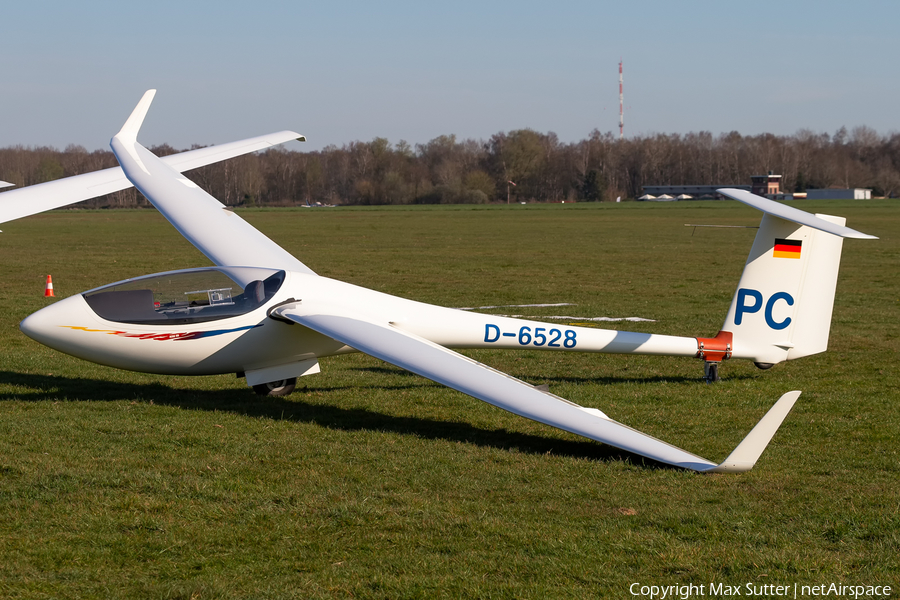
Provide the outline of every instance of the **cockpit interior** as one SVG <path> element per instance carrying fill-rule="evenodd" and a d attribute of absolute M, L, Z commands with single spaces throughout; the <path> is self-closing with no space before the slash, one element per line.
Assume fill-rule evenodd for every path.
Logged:
<path fill-rule="evenodd" d="M 242 268 L 235 269 L 204 268 L 158 274 L 127 280 L 85 292 L 83 296 L 90 307 L 98 316 L 109 321 L 135 324 L 178 325 L 218 320 L 246 314 L 263 305 L 275 295 L 285 279 L 285 271 Z M 247 281 L 246 285 L 239 284 L 242 280 Z"/>

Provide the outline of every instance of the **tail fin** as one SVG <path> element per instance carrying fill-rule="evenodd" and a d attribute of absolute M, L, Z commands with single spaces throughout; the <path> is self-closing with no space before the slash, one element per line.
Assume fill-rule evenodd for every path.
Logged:
<path fill-rule="evenodd" d="M 739 190 L 718 190 L 725 195 L 748 204 L 765 212 L 722 330 L 733 334 L 732 357 L 751 359 L 760 367 L 825 351 L 828 341 L 843 238 L 878 239 L 845 227 L 845 218 L 826 215 L 815 215 Z"/>

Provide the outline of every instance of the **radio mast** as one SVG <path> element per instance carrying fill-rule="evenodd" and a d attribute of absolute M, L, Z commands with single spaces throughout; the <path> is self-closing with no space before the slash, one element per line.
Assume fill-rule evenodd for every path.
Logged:
<path fill-rule="evenodd" d="M 619 123 L 620 131 L 620 140 L 624 138 L 624 114 L 623 91 L 623 63 L 620 58 L 619 69 L 619 91 L 620 113 Z"/>

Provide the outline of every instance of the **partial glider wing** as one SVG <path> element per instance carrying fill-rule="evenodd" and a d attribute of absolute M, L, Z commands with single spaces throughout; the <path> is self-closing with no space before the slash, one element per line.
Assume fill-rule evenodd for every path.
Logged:
<path fill-rule="evenodd" d="M 0 223 L 22 218 L 128 188 L 133 186 L 119 166 L 94 172 L 69 177 L 0 193 Z M 163 157 L 161 161 L 179 173 L 261 150 L 293 140 L 305 141 L 305 137 L 291 130 L 274 133 L 220 145 L 197 149 Z M 13 185 L 0 183 L 0 188 Z"/>
<path fill-rule="evenodd" d="M 796 391 L 785 394 L 729 457 L 718 465 L 610 419 L 598 410 L 585 408 L 542 390 L 441 346 L 389 324 L 382 324 L 351 308 L 339 306 L 332 302 L 303 301 L 277 307 L 272 314 L 295 322 L 373 356 L 521 416 L 543 423 L 665 463 L 697 471 L 726 472 L 741 472 L 751 469 L 801 393 Z"/>
<path fill-rule="evenodd" d="M 716 189 L 721 194 L 779 218 L 790 221 L 842 237 L 861 239 L 879 239 L 875 236 L 869 235 L 850 228 L 827 221 L 807 212 L 798 209 L 739 189 L 731 188 Z"/>
<path fill-rule="evenodd" d="M 143 97 L 121 130 L 111 141 L 111 147 L 128 179 L 167 219 L 186 239 L 218 266 L 250 266 L 292 270 L 312 274 L 309 268 L 184 176 L 171 166 L 138 143 L 136 137 L 156 90 L 150 90 Z"/>

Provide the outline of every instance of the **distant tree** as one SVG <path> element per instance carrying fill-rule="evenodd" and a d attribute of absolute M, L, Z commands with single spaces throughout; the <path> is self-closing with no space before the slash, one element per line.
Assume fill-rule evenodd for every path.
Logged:
<path fill-rule="evenodd" d="M 385 137 L 307 152 L 274 149 L 191 170 L 187 176 L 226 205 L 292 205 L 316 201 L 349 204 L 455 203 L 506 200 L 507 181 L 516 181 L 515 194 L 518 198 L 551 201 L 566 199 L 605 200 L 617 196 L 638 197 L 644 185 L 746 184 L 750 176 L 771 170 L 783 175 L 782 189 L 800 191 L 831 186 L 872 188 L 876 195 L 900 196 L 900 132 L 883 136 L 864 125 L 849 132 L 843 127 L 832 135 L 802 129 L 790 136 L 695 133 L 636 136 L 621 140 L 610 132 L 592 131 L 586 140 L 562 144 L 555 134 L 525 129 L 496 133 L 487 142 L 442 135 L 414 148 L 404 140 L 392 145 Z M 24 186 L 115 166 L 118 162 L 109 150 L 88 151 L 72 144 L 61 151 L 48 147 L 0 147 L 0 179 Z M 148 205 L 141 195 L 132 188 L 85 202 L 92 207 Z M 165 144 L 151 148 L 161 156 L 177 152 Z"/>
<path fill-rule="evenodd" d="M 413 150 L 409 143 L 404 140 L 400 140 L 395 146 L 395 151 L 401 158 L 412 159 L 415 155 Z"/>
<path fill-rule="evenodd" d="M 64 170 L 58 159 L 54 157 L 45 157 L 40 160 L 34 178 L 34 183 L 41 183 L 55 180 L 64 176 Z"/>
<path fill-rule="evenodd" d="M 588 172 L 583 181 L 581 190 L 583 198 L 588 201 L 604 201 L 605 183 L 602 177 L 595 168 Z"/>
<path fill-rule="evenodd" d="M 321 160 L 318 156 L 312 155 L 306 163 L 304 171 L 304 184 L 306 195 L 305 199 L 309 202 L 318 201 L 325 198 L 322 166 Z"/>
<path fill-rule="evenodd" d="M 848 133 L 845 126 L 843 126 L 837 130 L 832 138 L 833 145 L 837 146 L 841 146 L 847 141 Z"/>
<path fill-rule="evenodd" d="M 494 199 L 496 192 L 496 186 L 494 181 L 485 171 L 479 170 L 475 170 L 468 173 L 465 177 L 464 183 L 467 190 L 476 191 L 481 192 L 486 200 Z"/>
<path fill-rule="evenodd" d="M 168 144 L 164 144 L 153 146 L 149 148 L 152 153 L 161 157 L 177 153 L 180 152 Z M 192 149 L 197 149 L 205 147 L 200 145 L 192 145 Z"/>

